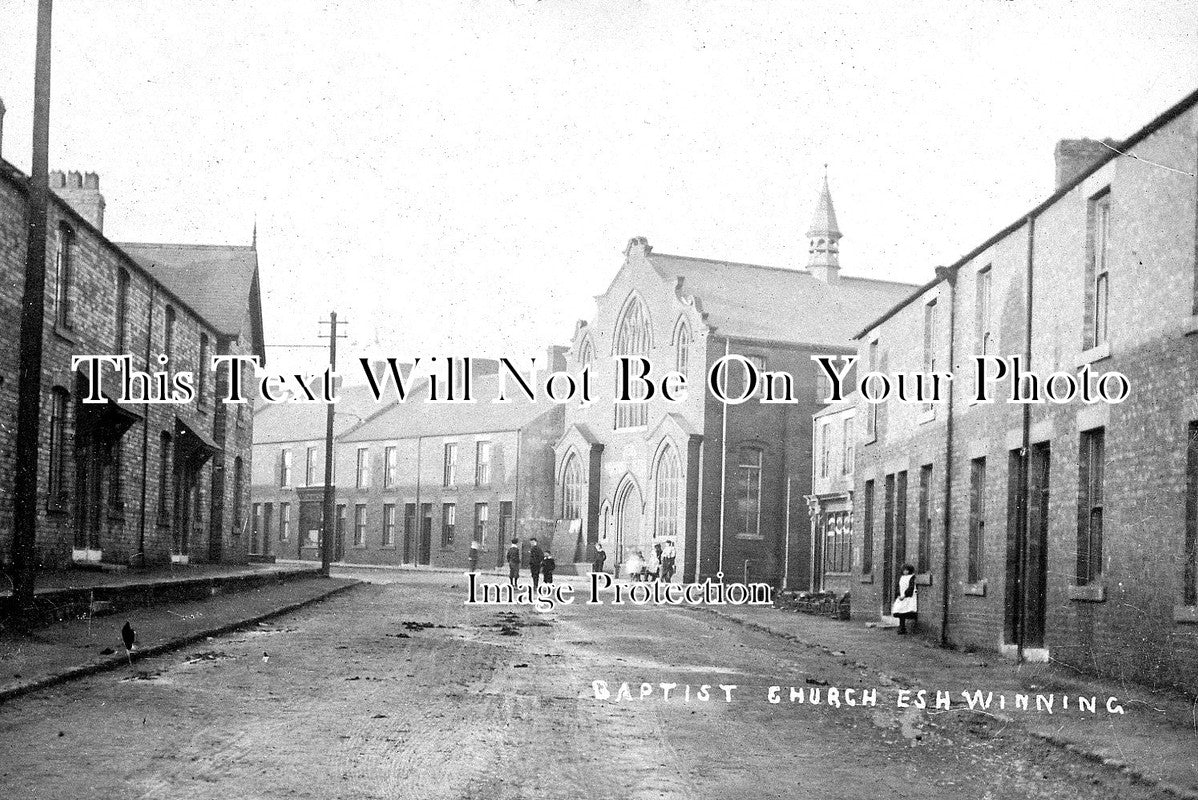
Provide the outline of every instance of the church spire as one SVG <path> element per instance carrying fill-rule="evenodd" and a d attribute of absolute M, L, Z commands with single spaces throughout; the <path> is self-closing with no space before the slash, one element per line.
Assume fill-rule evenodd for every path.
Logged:
<path fill-rule="evenodd" d="M 839 241 L 842 235 L 839 229 L 828 183 L 826 163 L 822 189 L 811 224 L 807 233 L 809 249 L 808 268 L 815 277 L 827 283 L 835 283 L 839 277 Z"/>

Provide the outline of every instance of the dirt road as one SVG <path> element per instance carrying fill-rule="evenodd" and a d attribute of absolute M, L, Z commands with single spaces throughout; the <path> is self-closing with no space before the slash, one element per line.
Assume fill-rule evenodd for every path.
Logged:
<path fill-rule="evenodd" d="M 942 713 L 896 708 L 894 684 L 876 667 L 758 633 L 702 612 L 645 607 L 569 606 L 548 612 L 463 607 L 463 579 L 454 576 L 374 573 L 360 575 L 375 582 L 312 609 L 137 665 L 137 670 L 103 674 L 0 706 L 0 794 L 7 798 L 468 798 L 1055 798 L 1151 797 L 1150 791 L 1115 773 L 1022 734 L 1018 725 L 958 709 Z M 879 690 L 877 706 L 845 705 L 844 688 Z M 821 690 L 821 704 L 788 702 L 790 687 Z M 612 698 L 596 700 L 594 681 L 606 681 Z M 783 686 L 781 704 L 766 701 L 771 685 Z M 626 681 L 634 699 L 616 701 L 618 687 Z M 841 707 L 826 704 L 832 688 L 840 689 Z M 703 684 L 710 685 L 710 700 L 697 699 Z M 643 682 L 652 684 L 652 695 L 640 700 Z M 719 685 L 736 686 L 728 703 Z M 662 684 L 677 684 L 663 700 Z"/>

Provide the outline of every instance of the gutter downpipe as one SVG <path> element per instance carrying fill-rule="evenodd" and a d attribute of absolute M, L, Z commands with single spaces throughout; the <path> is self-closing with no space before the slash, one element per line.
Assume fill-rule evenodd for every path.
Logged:
<path fill-rule="evenodd" d="M 1024 403 L 1022 419 L 1020 494 L 1019 525 L 1017 531 L 1018 594 L 1019 604 L 1016 610 L 1016 664 L 1023 664 L 1026 633 L 1026 613 L 1028 594 L 1028 559 L 1030 472 L 1030 448 L 1031 404 Z M 1027 260 L 1025 298 L 1025 344 L 1024 349 L 1025 367 L 1030 369 L 1032 348 L 1032 311 L 1033 293 L 1035 217 L 1030 213 L 1027 218 Z"/>
<path fill-rule="evenodd" d="M 947 646 L 949 642 L 948 636 L 950 592 L 951 538 L 954 435 L 954 388 L 950 383 L 947 407 L 946 434 L 946 451 L 944 471 L 945 479 L 945 493 L 943 517 L 943 532 L 944 540 L 941 581 L 942 585 L 940 645 Z M 960 271 L 955 268 L 938 268 L 937 272 L 948 285 L 951 292 L 949 302 L 949 337 L 948 362 L 950 371 L 955 369 L 955 322 L 957 298 L 956 282 Z"/>
<path fill-rule="evenodd" d="M 722 582 L 725 535 L 727 449 L 728 404 L 726 400 L 728 362 L 724 361 L 724 387 L 725 400 L 722 404 L 721 462 L 720 513 L 718 560 L 718 573 Z M 730 339 L 725 336 L 725 359 L 730 353 Z"/>
<path fill-rule="evenodd" d="M 702 536 L 703 529 L 704 499 L 703 495 L 705 466 L 704 457 L 705 451 L 704 447 L 705 441 L 700 439 L 698 459 L 697 502 L 696 547 L 695 545 L 693 582 L 698 584 L 701 571 Z"/>

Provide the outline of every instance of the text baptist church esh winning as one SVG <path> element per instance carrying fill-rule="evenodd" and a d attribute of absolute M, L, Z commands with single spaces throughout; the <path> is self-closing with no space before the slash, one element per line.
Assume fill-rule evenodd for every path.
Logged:
<path fill-rule="evenodd" d="M 591 363 L 595 381 L 614 380 L 613 356 L 645 356 L 658 374 L 674 369 L 687 376 L 687 401 L 673 404 L 656 396 L 642 403 L 616 406 L 613 386 L 595 390 L 595 404 L 566 406 L 565 434 L 555 447 L 555 513 L 563 520 L 580 520 L 578 537 L 569 548 L 558 540 L 559 561 L 592 559 L 596 541 L 604 542 L 610 569 L 639 551 L 648 556 L 655 542 L 674 540 L 678 551 L 678 580 L 690 581 L 724 574 L 726 579 L 803 585 L 809 569 L 808 537 L 786 534 L 809 529 L 804 496 L 811 493 L 811 420 L 827 394 L 811 356 L 855 352 L 852 337 L 861 327 L 911 293 L 912 285 L 840 275 L 840 233 L 826 179 L 807 236 L 808 268 L 763 266 L 656 253 L 644 238 L 633 238 L 626 247 L 624 263 L 598 300 L 595 318 L 577 324 L 566 364 L 572 373 Z M 726 405 L 705 388 L 710 366 L 727 354 L 739 354 L 759 367 L 791 373 L 798 403 Z M 744 371 L 737 365 L 728 370 L 728 396 L 737 396 Z"/>
<path fill-rule="evenodd" d="M 62 568 L 78 562 L 130 565 L 191 561 L 245 561 L 252 420 L 251 408 L 214 402 L 223 391 L 211 371 L 198 371 L 199 364 L 220 353 L 264 354 L 256 247 L 115 243 L 103 235 L 104 202 L 96 174 L 51 172 L 48 229 L 46 297 L 37 511 L 36 559 L 41 568 Z M 20 319 L 26 254 L 28 178 L 7 162 L 0 161 L 0 562 L 11 559 L 14 464 Z M 172 370 L 196 370 L 199 400 L 185 405 L 118 404 L 120 380 L 102 382 L 107 404 L 81 403 L 90 388 L 86 374 L 71 371 L 72 355 L 131 353 L 136 370 L 159 371 L 158 354 L 167 354 Z"/>

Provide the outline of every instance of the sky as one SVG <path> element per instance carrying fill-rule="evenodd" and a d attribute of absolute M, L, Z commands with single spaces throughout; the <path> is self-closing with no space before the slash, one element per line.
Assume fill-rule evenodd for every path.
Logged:
<path fill-rule="evenodd" d="M 826 165 L 841 229 L 843 274 L 922 283 L 1053 191 L 1053 147 L 1060 137 L 1125 138 L 1198 86 L 1198 0 L 1127 3 L 1001 0 L 889 3 L 483 0 L 321 2 L 54 0 L 50 168 L 98 172 L 106 202 L 105 232 L 112 240 L 248 244 L 256 223 L 269 367 L 320 369 L 319 321 L 335 310 L 348 324 L 341 354 L 527 356 L 568 339 L 617 272 L 628 239 L 645 235 L 656 251 L 792 268 L 805 265 L 807 231 Z M 29 167 L 36 0 L 0 0 L 0 95 L 6 106 L 2 156 L 26 171 Z"/>

